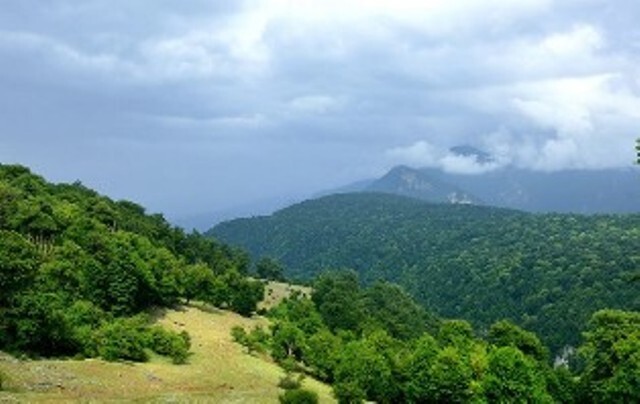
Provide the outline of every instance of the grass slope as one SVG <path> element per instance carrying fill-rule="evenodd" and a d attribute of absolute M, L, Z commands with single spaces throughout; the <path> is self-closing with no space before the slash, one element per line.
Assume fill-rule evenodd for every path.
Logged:
<path fill-rule="evenodd" d="M 241 346 L 231 340 L 230 331 L 233 326 L 252 327 L 259 324 L 266 325 L 268 320 L 261 318 L 246 319 L 234 313 L 200 307 L 189 306 L 159 314 L 158 322 L 168 328 L 179 331 L 185 329 L 190 333 L 192 340 L 192 355 L 187 365 L 174 365 L 164 358 L 154 357 L 147 363 L 111 363 L 100 360 L 43 360 L 21 361 L 4 354 L 0 355 L 0 371 L 7 375 L 6 388 L 10 391 L 0 392 L 0 402 L 63 402 L 84 401 L 192 402 L 239 403 L 274 403 L 281 392 L 277 385 L 284 372 L 279 367 L 266 359 L 248 355 Z M 318 392 L 321 402 L 334 402 L 330 387 L 308 378 L 304 386 Z"/>

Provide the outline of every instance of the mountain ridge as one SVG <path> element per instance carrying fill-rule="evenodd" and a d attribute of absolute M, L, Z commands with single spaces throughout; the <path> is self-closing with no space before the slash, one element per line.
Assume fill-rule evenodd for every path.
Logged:
<path fill-rule="evenodd" d="M 583 325 L 594 310 L 606 307 L 637 310 L 640 306 L 640 298 L 630 281 L 640 259 L 636 252 L 640 239 L 640 215 L 537 214 L 488 206 L 427 203 L 418 199 L 381 193 L 353 193 L 334 195 L 299 203 L 269 216 L 224 222 L 206 234 L 245 248 L 255 257 L 269 256 L 280 260 L 287 269 L 285 275 L 295 278 L 310 279 L 328 268 L 353 268 L 366 284 L 382 279 L 400 284 L 422 303 L 442 317 L 469 319 L 482 327 L 499 318 L 508 318 L 537 333 L 556 351 L 565 345 L 574 345 Z"/>
<path fill-rule="evenodd" d="M 414 168 L 404 165 L 399 165 L 392 168 L 382 176 L 375 179 L 359 181 L 337 189 L 320 193 L 315 197 L 330 195 L 334 193 L 365 192 L 375 191 L 412 197 L 430 202 L 469 203 L 500 207 L 539 213 L 552 213 L 607 214 L 640 212 L 640 170 L 633 168 L 617 168 L 590 170 L 577 169 L 546 172 L 523 169 L 508 166 L 476 174 L 449 173 L 439 168 Z M 432 188 L 415 186 L 417 178 L 419 183 L 432 184 Z M 460 197 L 447 199 L 447 195 Z"/>

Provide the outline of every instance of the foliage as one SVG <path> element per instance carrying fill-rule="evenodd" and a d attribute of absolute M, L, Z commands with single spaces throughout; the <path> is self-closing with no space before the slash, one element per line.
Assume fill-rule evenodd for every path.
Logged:
<path fill-rule="evenodd" d="M 72 328 L 65 313 L 65 303 L 59 295 L 51 293 L 40 293 L 28 292 L 17 297 L 8 311 L 10 341 L 12 342 L 10 348 L 31 353 L 39 353 L 44 352 L 53 355 L 65 355 L 74 353 L 77 347 Z"/>
<path fill-rule="evenodd" d="M 367 399 L 374 400 L 380 402 L 391 402 L 393 387 L 392 370 L 389 363 L 383 355 L 375 349 L 375 347 L 363 340 L 347 343 L 342 351 L 334 372 L 335 376 L 335 382 L 337 386 L 357 386 L 364 394 Z"/>
<path fill-rule="evenodd" d="M 427 329 L 434 329 L 437 325 L 437 320 L 418 304 L 399 286 L 391 283 L 378 281 L 363 292 L 363 305 L 366 316 L 366 321 L 370 327 L 384 329 L 393 337 L 405 340 L 417 338 Z"/>
<path fill-rule="evenodd" d="M 640 359 L 640 313 L 608 310 L 596 313 L 590 323 L 585 342 L 580 350 L 585 360 L 584 371 L 576 373 L 564 366 L 551 368 L 548 351 L 536 334 L 505 320 L 498 321 L 483 333 L 476 333 L 471 324 L 463 320 L 441 320 L 433 329 L 411 337 L 391 333 L 384 322 L 368 321 L 378 315 L 376 309 L 388 314 L 387 304 L 368 306 L 357 303 L 382 292 L 378 300 L 386 302 L 403 290 L 394 285 L 361 287 L 352 273 L 331 272 L 321 279 L 321 294 L 312 300 L 297 294 L 284 300 L 269 312 L 273 325 L 268 333 L 260 329 L 262 345 L 269 348 L 269 354 L 288 370 L 283 386 L 295 388 L 297 384 L 290 371 L 305 372 L 332 384 L 335 397 L 342 403 L 373 401 L 383 403 L 495 402 L 500 403 L 523 402 L 539 403 L 610 402 L 638 402 Z M 324 304 L 326 295 L 342 299 L 347 293 L 345 283 L 354 287 L 348 292 L 353 304 L 344 310 L 362 310 L 361 322 L 353 324 L 352 330 L 330 327 L 331 319 L 321 315 L 317 304 Z M 233 330 L 234 339 L 249 346 L 252 333 L 239 328 Z M 414 320 L 400 315 L 397 326 L 401 329 Z M 353 318 L 351 314 L 345 312 L 345 318 Z M 410 308 L 415 303 L 409 298 Z M 478 334 L 486 334 L 484 340 Z"/>
<path fill-rule="evenodd" d="M 321 274 L 314 282 L 313 287 L 312 299 L 324 321 L 332 331 L 341 330 L 357 331 L 364 317 L 364 310 L 360 296 L 360 288 L 357 273 L 350 271 L 332 271 Z"/>
<path fill-rule="evenodd" d="M 16 232 L 10 231 L 0 230 L 0 292 L 0 305 L 7 305 L 13 296 L 28 286 L 35 276 L 37 270 L 38 254 L 35 245 Z"/>
<path fill-rule="evenodd" d="M 314 404 L 318 403 L 318 396 L 316 392 L 306 389 L 301 388 L 292 389 L 286 390 L 283 394 L 279 396 L 279 402 L 282 404 Z"/>
<path fill-rule="evenodd" d="M 174 364 L 182 364 L 186 363 L 189 355 L 190 341 L 189 335 L 184 330 L 180 333 L 172 332 L 158 326 L 152 326 L 147 331 L 147 346 L 155 352 L 159 354 L 171 357 Z"/>
<path fill-rule="evenodd" d="M 343 342 L 339 337 L 332 333 L 327 329 L 323 329 L 307 337 L 306 346 L 303 352 L 303 361 L 310 366 L 316 376 L 323 380 L 332 381 L 334 378 L 334 371 L 337 365 L 339 354 L 343 348 Z"/>
<path fill-rule="evenodd" d="M 586 362 L 586 367 L 581 381 L 583 394 L 582 400 L 586 402 L 640 402 L 640 312 L 624 312 L 616 310 L 604 310 L 596 313 L 592 316 L 588 330 L 585 334 L 585 344 L 580 348 Z"/>
<path fill-rule="evenodd" d="M 489 355 L 487 375 L 483 383 L 485 395 L 490 402 L 502 403 L 523 402 L 552 402 L 551 397 L 547 395 L 543 378 L 537 370 L 534 362 L 515 347 L 505 346 L 493 350 Z"/>
<path fill-rule="evenodd" d="M 284 273 L 284 269 L 280 262 L 273 258 L 268 257 L 264 257 L 257 261 L 255 266 L 257 276 L 262 279 L 277 281 L 285 281 Z"/>
<path fill-rule="evenodd" d="M 331 268 L 353 268 L 364 285 L 370 285 L 381 279 L 399 284 L 425 307 L 443 317 L 466 319 L 479 329 L 485 329 L 497 321 L 505 319 L 532 331 L 555 353 L 567 345 L 578 346 L 581 330 L 593 312 L 605 308 L 640 310 L 640 296 L 637 292 L 637 284 L 629 282 L 640 264 L 640 214 L 614 215 L 536 214 L 479 206 L 429 204 L 422 201 L 391 195 L 361 193 L 335 195 L 304 202 L 277 212 L 271 216 L 235 220 L 218 225 L 209 234 L 247 248 L 255 257 L 266 256 L 279 257 L 289 278 L 311 279 Z M 332 329 L 352 329 L 361 313 L 360 308 L 344 314 L 340 301 L 334 304 L 327 298 L 324 302 L 315 301 L 321 313 L 333 313 L 335 320 L 327 325 Z M 352 281 L 345 289 L 355 287 Z M 327 283 L 318 279 L 318 286 Z"/>
<path fill-rule="evenodd" d="M 543 363 L 548 360 L 548 352 L 536 335 L 521 328 L 506 320 L 502 320 L 493 324 L 490 329 L 487 338 L 488 342 L 498 347 L 502 347 L 509 346 L 517 348 L 523 353 L 535 360 Z"/>
<path fill-rule="evenodd" d="M 0 165 L 0 349 L 50 356 L 102 356 L 108 359 L 145 360 L 145 349 L 151 349 L 172 357 L 175 362 L 185 362 L 189 347 L 188 338 L 154 328 L 134 317 L 154 307 L 169 307 L 183 300 L 197 299 L 250 316 L 254 311 L 263 294 L 263 284 L 246 278 L 249 261 L 247 253 L 194 233 L 186 235 L 183 230 L 170 226 L 160 214 L 148 215 L 143 207 L 128 201 L 115 202 L 77 183 L 71 184 L 50 184 L 24 167 L 13 165 Z"/>
<path fill-rule="evenodd" d="M 473 375 L 471 367 L 469 362 L 458 348 L 451 346 L 447 346 L 438 352 L 430 369 L 429 376 L 425 388 L 428 393 L 427 396 L 434 402 L 467 402 L 472 396 L 471 384 Z"/>
<path fill-rule="evenodd" d="M 436 340 L 430 334 L 424 334 L 416 343 L 414 348 L 410 355 L 408 363 L 408 373 L 410 376 L 407 381 L 405 386 L 407 399 L 412 402 L 425 402 L 429 400 L 431 396 L 430 384 L 431 380 L 431 369 L 440 350 L 440 348 Z"/>
<path fill-rule="evenodd" d="M 297 360 L 302 359 L 303 350 L 306 340 L 306 336 L 304 333 L 298 326 L 291 322 L 287 321 L 279 321 L 272 326 L 272 338 L 271 343 L 272 355 L 276 360 L 281 361 L 290 358 Z"/>
<path fill-rule="evenodd" d="M 104 359 L 108 361 L 122 360 L 141 361 L 143 362 L 148 360 L 148 355 L 145 351 L 146 344 L 145 325 L 145 321 L 139 317 L 121 318 L 103 325 L 96 331 L 97 349 L 98 354 Z"/>
<path fill-rule="evenodd" d="M 262 327 L 258 326 L 253 329 L 248 333 L 242 326 L 234 326 L 231 331 L 231 334 L 234 341 L 246 347 L 249 354 L 256 352 L 263 353 L 267 351 L 267 347 L 270 342 L 270 336 Z"/>
<path fill-rule="evenodd" d="M 287 372 L 283 378 L 279 382 L 278 387 L 287 390 L 292 390 L 300 388 L 304 379 L 304 374 L 298 374 L 295 378 L 292 372 Z"/>

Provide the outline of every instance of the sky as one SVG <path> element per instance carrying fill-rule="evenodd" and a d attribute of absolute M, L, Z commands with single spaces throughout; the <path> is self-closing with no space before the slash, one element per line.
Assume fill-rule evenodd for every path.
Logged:
<path fill-rule="evenodd" d="M 640 43 L 640 2 L 596 0 L 208 0 L 4 0 L 0 9 L 0 163 L 21 163 L 54 182 L 80 181 L 116 199 L 130 199 L 173 219 L 278 198 L 300 198 L 357 180 L 378 176 L 397 164 L 434 167 L 471 174 L 508 165 L 546 171 L 574 168 L 627 167 L 634 161 L 634 141 L 640 134 Z M 451 155 L 449 147 L 467 143 L 493 154 L 495 162 L 481 167 L 468 158 Z"/>

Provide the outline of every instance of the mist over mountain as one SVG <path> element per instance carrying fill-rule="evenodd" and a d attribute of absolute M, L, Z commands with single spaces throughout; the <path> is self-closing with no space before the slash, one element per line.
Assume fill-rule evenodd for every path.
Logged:
<path fill-rule="evenodd" d="M 481 204 L 481 200 L 448 181 L 441 179 L 422 171 L 413 169 L 405 166 L 398 166 L 389 171 L 387 174 L 372 183 L 368 184 L 364 190 L 372 192 L 380 192 L 389 193 L 421 199 L 432 202 L 445 203 Z"/>
<path fill-rule="evenodd" d="M 600 213 L 631 213 L 640 211 L 640 171 L 633 169 L 572 170 L 552 172 L 542 172 L 507 167 L 498 170 L 475 175 L 470 175 L 447 173 L 437 169 L 422 169 L 417 171 L 431 176 L 445 183 L 452 184 L 477 196 L 487 205 L 510 208 L 534 212 L 556 212 L 589 214 Z"/>
<path fill-rule="evenodd" d="M 303 199 L 299 196 L 291 195 L 284 195 L 280 197 L 265 198 L 253 201 L 249 201 L 245 203 L 219 210 L 214 210 L 197 214 L 176 217 L 170 218 L 172 223 L 188 231 L 193 230 L 203 232 L 221 222 L 241 217 L 249 217 L 263 215 L 267 215 L 293 204 Z"/>
<path fill-rule="evenodd" d="M 414 168 L 402 165 L 394 167 L 380 178 L 361 181 L 330 191 L 324 192 L 318 196 L 329 195 L 333 193 L 364 192 L 380 192 L 406 196 L 437 203 L 467 203 L 509 208 L 531 212 L 550 212 L 592 214 L 603 213 L 631 213 L 640 211 L 640 170 L 634 168 L 578 169 L 554 171 L 541 171 L 519 168 L 509 165 L 499 167 L 495 166 L 497 159 L 488 153 L 469 145 L 451 147 L 449 157 L 463 159 L 468 163 L 477 167 L 476 173 L 449 172 L 442 168 L 429 167 L 421 168 Z"/>

